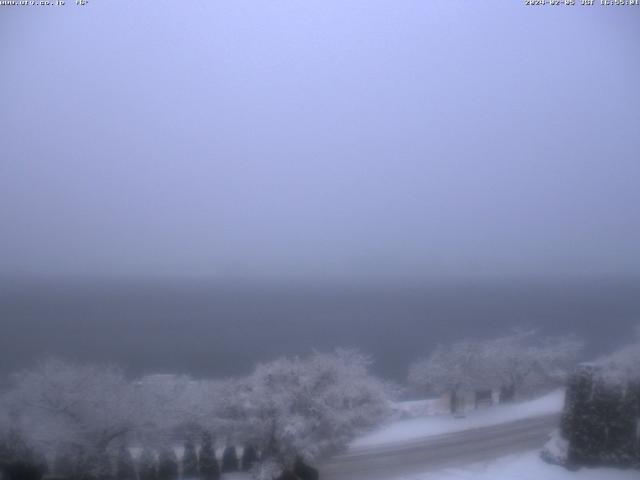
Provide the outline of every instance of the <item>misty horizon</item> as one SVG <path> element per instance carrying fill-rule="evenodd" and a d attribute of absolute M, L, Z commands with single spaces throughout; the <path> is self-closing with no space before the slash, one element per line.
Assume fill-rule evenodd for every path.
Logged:
<path fill-rule="evenodd" d="M 0 346 L 5 358 L 4 373 L 31 365 L 39 359 L 53 355 L 85 362 L 115 363 L 133 375 L 162 372 L 188 374 L 201 378 L 221 378 L 245 373 L 258 363 L 289 355 L 305 355 L 312 350 L 330 351 L 337 347 L 357 348 L 374 358 L 374 373 L 397 382 L 405 381 L 410 361 L 427 355 L 439 344 L 470 338 L 489 338 L 515 327 L 536 328 L 544 335 L 579 334 L 587 343 L 585 361 L 624 345 L 640 317 L 640 285 L 636 279 L 584 279 L 573 280 L 523 280 L 402 282 L 382 284 L 350 282 L 298 283 L 160 280 L 150 281 L 133 280 L 1 283 L 0 310 L 6 328 Z"/>
<path fill-rule="evenodd" d="M 640 202 L 637 122 L 640 100 L 635 84 L 640 70 L 638 16 L 617 8 L 530 9 L 516 3 L 402 2 L 353 2 L 347 5 L 265 3 L 199 4 L 197 8 L 130 9 L 114 1 L 81 8 L 3 10 L 1 33 L 3 158 L 0 168 L 0 220 L 5 227 L 0 252 L 0 277 L 160 277 L 381 279 L 439 277 L 556 277 L 640 276 Z M 537 48 L 532 40 L 542 33 L 563 48 Z M 57 42 L 74 48 L 39 49 L 56 34 Z M 7 37 L 23 32 L 20 49 L 9 48 Z"/>

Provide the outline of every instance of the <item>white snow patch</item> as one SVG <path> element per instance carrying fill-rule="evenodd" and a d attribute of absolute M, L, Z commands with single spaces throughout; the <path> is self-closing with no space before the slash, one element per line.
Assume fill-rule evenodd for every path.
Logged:
<path fill-rule="evenodd" d="M 221 475 L 221 480 L 252 480 L 253 478 L 251 474 L 242 472 L 235 472 L 231 473 L 225 473 Z"/>
<path fill-rule="evenodd" d="M 417 440 L 427 437 L 462 431 L 469 429 L 490 426 L 533 417 L 557 413 L 562 410 L 564 401 L 564 389 L 560 389 L 539 398 L 528 401 L 506 405 L 497 405 L 490 408 L 470 412 L 463 418 L 455 418 L 450 415 L 436 415 L 392 422 L 354 440 L 350 445 L 350 449 L 358 449 Z"/>
<path fill-rule="evenodd" d="M 557 428 L 550 436 L 548 441 L 544 446 L 541 452 L 541 458 L 548 463 L 560 465 L 566 465 L 568 458 L 569 444 L 568 440 L 563 437 Z"/>
<path fill-rule="evenodd" d="M 410 401 L 394 402 L 391 403 L 392 416 L 396 419 L 406 419 L 419 417 L 427 415 L 445 414 L 447 410 L 447 404 L 440 398 L 433 399 L 415 400 Z"/>
<path fill-rule="evenodd" d="M 537 451 L 504 457 L 489 462 L 473 464 L 466 467 L 451 468 L 429 473 L 396 477 L 390 480 L 626 480 L 639 479 L 638 470 L 625 470 L 609 468 L 584 468 L 577 471 L 570 471 L 560 466 L 548 464 L 541 460 Z"/>

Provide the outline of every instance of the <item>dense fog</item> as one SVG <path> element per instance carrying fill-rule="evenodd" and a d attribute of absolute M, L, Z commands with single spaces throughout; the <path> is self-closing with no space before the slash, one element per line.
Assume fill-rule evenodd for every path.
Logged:
<path fill-rule="evenodd" d="M 0 22 L 0 91 L 2 144 L 0 220 L 3 226 L 0 273 L 12 276 L 109 276 L 245 278 L 275 280 L 372 279 L 563 276 L 594 277 L 639 274 L 640 202 L 637 121 L 640 29 L 637 8 L 526 8 L 518 2 L 383 1 L 323 2 L 202 2 L 188 7 L 164 0 L 136 8 L 123 0 L 109 0 L 77 8 L 4 8 Z"/>
<path fill-rule="evenodd" d="M 608 470 L 597 478 L 576 473 L 570 480 L 624 479 L 624 469 L 640 469 L 640 132 L 640 0 L 485 0 L 291 0 L 250 1 L 0 0 L 0 480 L 318 480 L 447 480 L 423 475 L 446 467 L 485 462 L 487 479 L 566 479 L 584 465 Z M 500 473 L 506 454 L 524 454 L 511 462 L 532 477 Z"/>

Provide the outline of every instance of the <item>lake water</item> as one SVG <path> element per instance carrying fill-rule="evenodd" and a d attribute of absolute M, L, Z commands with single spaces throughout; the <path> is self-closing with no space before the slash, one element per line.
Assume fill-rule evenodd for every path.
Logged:
<path fill-rule="evenodd" d="M 640 323 L 640 282 L 633 279 L 600 279 L 573 281 L 508 281 L 410 282 L 372 286 L 315 284 L 264 286 L 235 283 L 231 286 L 217 282 L 189 281 L 18 282 L 3 281 L 0 290 L 0 370 L 4 373 L 26 366 L 45 355 L 59 355 L 82 361 L 109 361 L 120 365 L 133 375 L 149 372 L 189 373 L 197 377 L 220 377 L 248 373 L 257 362 L 286 354 L 303 354 L 313 348 L 325 350 L 338 346 L 356 346 L 375 357 L 375 373 L 396 380 L 404 380 L 409 362 L 425 354 L 438 343 L 471 336 L 491 336 L 514 326 L 535 326 L 546 334 L 579 333 L 591 342 L 589 356 L 602 353 L 628 339 L 633 325 Z"/>

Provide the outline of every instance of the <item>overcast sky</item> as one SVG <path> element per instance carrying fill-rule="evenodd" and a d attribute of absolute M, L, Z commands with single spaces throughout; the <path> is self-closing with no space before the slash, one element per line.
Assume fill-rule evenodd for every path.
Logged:
<path fill-rule="evenodd" d="M 248 1 L 208 2 L 91 0 L 86 7 L 0 7 L 0 275 L 303 276 L 419 276 L 640 274 L 640 7 L 525 7 L 521 1 Z"/>

